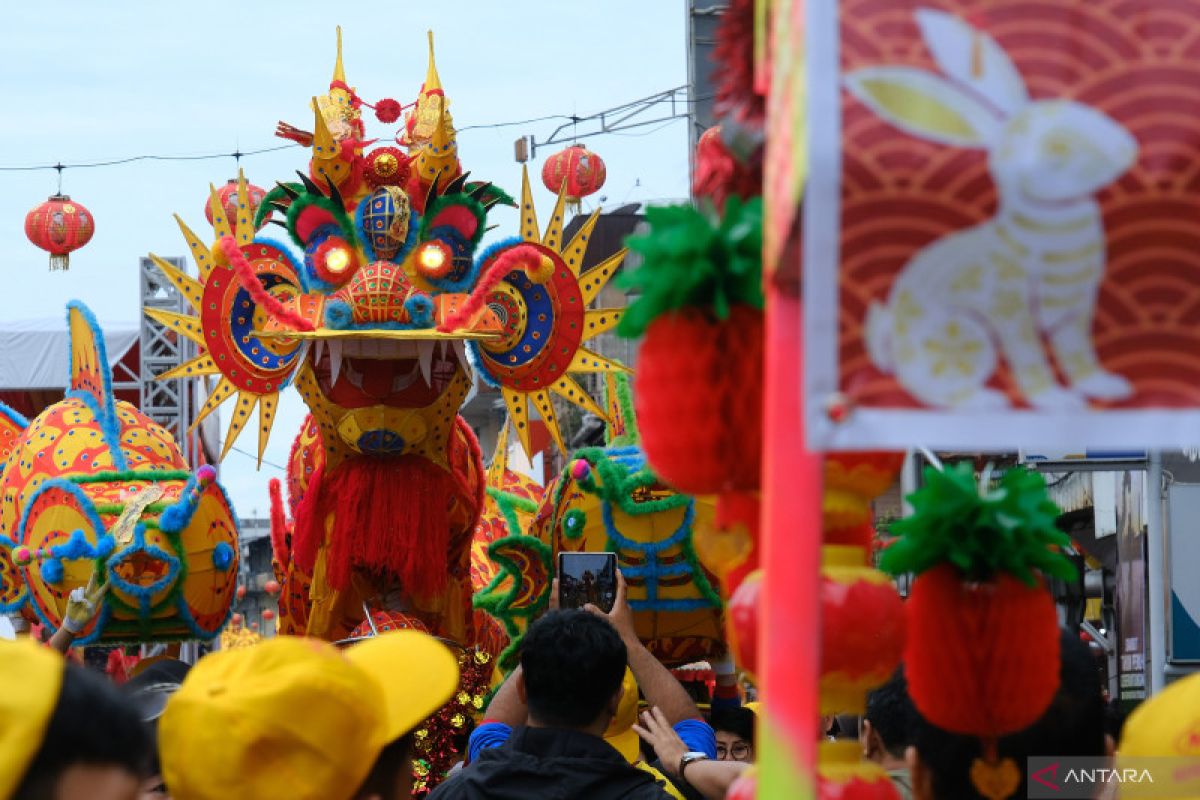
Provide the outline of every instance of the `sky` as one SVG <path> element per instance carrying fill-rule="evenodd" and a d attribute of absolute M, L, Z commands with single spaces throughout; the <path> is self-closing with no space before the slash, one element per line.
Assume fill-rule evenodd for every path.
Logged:
<path fill-rule="evenodd" d="M 0 76 L 5 112 L 0 117 L 0 167 L 85 163 L 145 155 L 191 155 L 247 151 L 284 144 L 272 134 L 279 119 L 311 130 L 310 97 L 327 91 L 335 54 L 335 25 L 342 25 L 346 79 L 368 101 L 390 96 L 404 104 L 414 99 L 427 69 L 426 29 L 435 31 L 438 70 L 458 128 L 559 115 L 584 116 L 687 83 L 685 0 L 512 0 L 502 3 L 479 0 L 404 0 L 356 5 L 305 0 L 209 0 L 204 3 L 61 0 L 51 10 L 37 3 L 11 4 L 0 32 Z M 55 171 L 0 171 L 0 322 L 61 315 L 70 299 L 84 300 L 101 320 L 135 324 L 139 317 L 137 260 L 146 254 L 183 255 L 186 249 L 171 214 L 178 213 L 196 231 L 211 232 L 202 215 L 209 183 L 220 184 L 237 173 L 233 158 L 214 161 L 150 162 L 64 170 L 62 190 L 93 212 L 97 230 L 90 244 L 72 256 L 70 272 L 48 272 L 47 254 L 28 243 L 23 228 L 25 214 L 57 190 Z M 597 195 L 610 207 L 625 202 L 660 202 L 687 196 L 687 125 L 681 120 L 583 140 L 607 164 L 608 182 Z M 462 130 L 457 140 L 464 168 L 517 194 L 521 170 L 513 156 L 513 141 L 524 134 L 545 140 L 562 121 L 545 121 L 500 128 Z M 281 471 L 231 451 L 220 473 L 240 516 L 266 515 L 266 481 Z M 306 151 L 297 148 L 242 159 L 247 179 L 267 189 L 307 165 Z M 294 392 L 284 395 L 265 462 L 282 464 L 306 410 Z M 516 234 L 516 213 L 506 209 L 492 214 L 496 237 Z M 396 127 L 378 124 L 367 109 L 368 136 L 389 137 Z M 554 201 L 534 175 L 535 203 L 542 209 Z M 531 172 L 559 147 L 538 150 Z M 248 433 L 236 444 L 247 452 L 255 448 Z"/>

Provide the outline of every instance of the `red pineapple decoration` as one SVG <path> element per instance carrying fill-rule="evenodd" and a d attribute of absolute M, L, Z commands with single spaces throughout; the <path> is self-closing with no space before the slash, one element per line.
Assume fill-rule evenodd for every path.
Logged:
<path fill-rule="evenodd" d="M 30 211 L 25 218 L 25 234 L 32 244 L 50 253 L 50 271 L 69 270 L 69 254 L 86 245 L 91 239 L 95 230 L 94 219 L 86 207 L 66 195 L 56 194 Z"/>
<path fill-rule="evenodd" d="M 562 189 L 565 183 L 567 204 L 577 212 L 581 199 L 598 191 L 604 185 L 606 178 L 606 167 L 600 156 L 588 150 L 583 145 L 576 144 L 570 146 L 548 158 L 542 168 L 542 182 L 548 190 L 556 194 Z"/>
<path fill-rule="evenodd" d="M 761 272 L 761 198 L 746 201 L 730 198 L 720 219 L 687 205 L 652 208 L 647 211 L 648 234 L 628 239 L 629 247 L 643 256 L 643 265 L 625 277 L 625 285 L 643 292 L 627 310 L 618 332 L 627 337 L 645 336 L 639 351 L 634 397 L 643 448 L 655 473 L 681 492 L 698 495 L 758 489 L 761 452 L 763 330 Z"/>
<path fill-rule="evenodd" d="M 996 755 L 997 738 L 1024 729 L 1038 720 L 1050 704 L 1059 686 L 1059 638 L 1056 608 L 1044 582 L 1044 575 L 1073 580 L 1076 571 L 1059 549 L 1070 541 L 1055 525 L 1060 510 L 1048 497 L 1043 476 L 1017 468 L 1003 474 L 996 489 L 977 484 L 971 464 L 964 463 L 943 470 L 926 469 L 923 487 L 909 498 L 915 514 L 892 525 L 897 538 L 883 553 L 881 567 L 894 574 L 916 574 L 906 609 L 909 634 L 905 652 L 906 676 L 911 697 L 920 714 L 933 725 L 958 734 L 980 737 L 984 756 L 973 763 L 969 772 L 978 793 L 993 800 L 1010 797 L 1020 784 L 1020 766 Z"/>

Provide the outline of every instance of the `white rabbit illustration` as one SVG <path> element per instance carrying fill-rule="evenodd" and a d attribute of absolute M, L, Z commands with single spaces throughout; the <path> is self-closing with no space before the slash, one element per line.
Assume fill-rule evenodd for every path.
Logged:
<path fill-rule="evenodd" d="M 944 76 L 900 65 L 858 69 L 844 76 L 849 91 L 885 120 L 913 134 L 945 145 L 986 149 L 998 197 L 998 213 L 986 222 L 944 236 L 913 255 L 897 277 L 886 305 L 873 304 L 866 319 L 866 341 L 871 358 L 882 371 L 895 374 L 906 390 L 929 406 L 989 408 L 1009 405 L 1005 394 L 986 388 L 1001 352 L 1026 400 L 1037 409 L 1082 408 L 1088 398 L 1115 400 L 1131 395 L 1130 383 L 1100 366 L 1091 337 L 1096 300 L 1106 263 L 1105 238 L 1100 209 L 1092 195 L 1126 171 L 1135 161 L 1138 143 L 1124 128 L 1098 110 L 1070 100 L 1031 100 L 1016 67 L 995 41 L 951 14 L 922 8 L 914 14 L 927 46 Z M 1044 334 L 1069 387 L 1059 386 L 1041 339 Z"/>

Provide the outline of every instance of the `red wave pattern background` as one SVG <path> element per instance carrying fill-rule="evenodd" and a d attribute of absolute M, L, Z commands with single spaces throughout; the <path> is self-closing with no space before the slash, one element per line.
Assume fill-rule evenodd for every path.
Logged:
<path fill-rule="evenodd" d="M 924 6 L 949 11 L 990 33 L 1016 63 L 1033 99 L 1068 98 L 1096 107 L 1126 127 L 1139 141 L 1139 159 L 1131 170 L 1097 195 L 1105 220 L 1108 264 L 1098 303 L 1093 337 L 1104 366 L 1133 382 L 1136 394 L 1119 406 L 1175 408 L 1200 405 L 1200 76 L 1200 0 L 1095 0 L 1067 3 L 1021 0 L 923 0 L 843 0 L 840 5 L 842 71 L 877 65 L 907 65 L 938 72 L 914 22 L 913 11 Z M 983 221 L 996 211 L 996 196 L 983 151 L 958 149 L 919 140 L 891 126 L 843 90 L 842 214 L 839 333 L 840 385 L 860 406 L 918 407 L 893 378 L 880 373 L 867 356 L 862 325 L 871 302 L 885 300 L 896 275 L 918 250 L 949 232 Z M 1013 384 L 1003 367 L 992 384 L 1018 399 Z"/>

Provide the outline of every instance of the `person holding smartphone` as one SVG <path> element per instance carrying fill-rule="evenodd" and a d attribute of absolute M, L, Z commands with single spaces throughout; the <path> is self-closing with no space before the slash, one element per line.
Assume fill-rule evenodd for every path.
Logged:
<path fill-rule="evenodd" d="M 626 665 L 631 669 L 649 704 L 657 707 L 689 749 L 678 758 L 686 763 L 715 758 L 716 737 L 683 687 L 637 638 L 624 580 L 614 565 L 615 587 L 611 612 L 587 603 L 582 609 L 560 609 L 558 579 L 553 584 L 550 612 L 531 625 L 523 642 L 521 662 L 498 691 L 468 743 L 470 765 L 433 792 L 431 800 L 527 798 L 551 794 L 607 800 L 671 797 L 648 772 L 635 767 L 602 738 L 619 704 Z M 574 582 L 563 588 L 574 597 Z"/>

